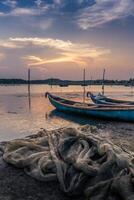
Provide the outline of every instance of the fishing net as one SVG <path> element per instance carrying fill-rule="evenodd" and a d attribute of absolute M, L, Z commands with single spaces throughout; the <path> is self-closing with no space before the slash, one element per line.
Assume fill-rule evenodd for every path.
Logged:
<path fill-rule="evenodd" d="M 47 131 L 49 130 L 42 130 L 37 134 L 29 136 L 23 139 L 16 139 L 12 141 L 1 143 L 0 148 L 3 153 L 3 159 L 7 162 L 19 168 L 23 168 L 27 174 L 41 181 L 49 181 L 58 180 L 62 191 L 63 191 L 68 195 L 77 195 L 84 194 L 86 199 L 93 200 L 121 200 L 119 199 L 128 200 L 134 200 L 134 155 L 132 152 L 123 150 L 122 148 L 117 146 L 104 137 L 101 137 L 97 129 L 91 126 L 84 126 L 76 128 L 62 128 L 55 130 Z"/>

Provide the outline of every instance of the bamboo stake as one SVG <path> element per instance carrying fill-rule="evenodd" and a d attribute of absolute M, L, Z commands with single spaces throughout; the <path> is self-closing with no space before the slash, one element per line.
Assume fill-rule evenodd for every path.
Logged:
<path fill-rule="evenodd" d="M 102 94 L 103 96 L 105 92 L 104 89 L 105 84 L 104 86 L 105 76 L 105 69 L 103 70 L 103 74 L 102 87 Z"/>
<path fill-rule="evenodd" d="M 86 86 L 85 81 L 85 69 L 84 67 L 83 74 L 83 103 L 85 103 L 85 95 L 86 93 L 85 84 Z"/>
<path fill-rule="evenodd" d="M 31 76 L 30 71 L 30 69 L 28 69 L 28 97 L 29 105 L 29 109 L 31 109 L 31 86 L 30 83 L 31 85 L 30 81 L 31 77 L 29 76 Z"/>

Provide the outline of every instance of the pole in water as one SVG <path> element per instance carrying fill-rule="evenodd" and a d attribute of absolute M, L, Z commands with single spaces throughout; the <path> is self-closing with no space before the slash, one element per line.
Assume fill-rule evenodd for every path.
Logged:
<path fill-rule="evenodd" d="M 131 79 L 131 92 L 133 95 L 133 92 L 134 80 L 132 77 Z"/>
<path fill-rule="evenodd" d="M 31 77 L 30 71 L 30 67 L 28 70 L 28 94 L 29 108 L 30 111 L 31 107 L 31 93 L 30 88 L 31 90 L 30 85 L 30 77 L 31 79 L 30 75 Z"/>
<path fill-rule="evenodd" d="M 90 83 L 89 87 L 91 87 L 92 83 L 92 75 L 90 79 Z"/>
<path fill-rule="evenodd" d="M 103 74 L 102 87 L 102 95 L 104 95 L 104 91 L 105 93 L 104 88 L 105 75 L 105 69 L 103 70 Z"/>
<path fill-rule="evenodd" d="M 51 88 L 52 90 L 53 83 L 53 79 L 51 77 Z"/>
<path fill-rule="evenodd" d="M 85 69 L 84 67 L 83 74 L 83 103 L 85 103 L 85 92 L 86 94 L 85 85 L 86 87 L 85 80 Z"/>

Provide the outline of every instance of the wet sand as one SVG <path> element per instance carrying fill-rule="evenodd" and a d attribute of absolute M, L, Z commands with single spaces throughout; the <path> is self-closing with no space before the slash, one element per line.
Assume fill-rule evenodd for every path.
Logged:
<path fill-rule="evenodd" d="M 21 169 L 16 168 L 13 166 L 4 162 L 2 158 L 2 154 L 1 152 L 0 159 L 0 200 L 71 200 L 72 198 L 67 196 L 61 191 L 58 183 L 56 182 L 47 182 L 47 183 L 35 180 L 29 176 Z M 116 130 L 116 127 L 113 128 L 111 135 L 108 130 L 108 134 L 101 132 L 99 133 L 101 136 L 110 140 L 115 144 L 116 144 L 127 151 L 131 151 L 134 152 L 134 135 L 131 133 L 133 132 L 130 128 L 127 132 L 125 131 L 120 134 L 121 133 Z M 84 199 L 84 196 L 82 197 L 79 196 L 75 198 L 78 200 L 80 200 Z M 113 134 L 114 129 L 115 129 L 115 133 Z"/>
<path fill-rule="evenodd" d="M 38 181 L 25 174 L 24 170 L 18 169 L 8 164 L 3 161 L 2 157 L 0 157 L 0 200 L 71 200 L 72 198 L 73 197 L 68 197 L 60 190 L 59 185 L 57 182 L 51 182 L 47 183 Z M 82 200 L 84 198 L 80 197 L 75 198 L 78 200 Z"/>

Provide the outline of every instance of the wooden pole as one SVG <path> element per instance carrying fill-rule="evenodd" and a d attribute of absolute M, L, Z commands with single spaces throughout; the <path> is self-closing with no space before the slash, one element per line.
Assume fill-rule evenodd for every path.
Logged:
<path fill-rule="evenodd" d="M 51 88 L 52 90 L 53 83 L 53 79 L 51 77 Z"/>
<path fill-rule="evenodd" d="M 131 84 L 130 82 L 131 86 L 131 92 L 133 95 L 133 84 L 134 80 L 133 82 L 134 79 L 131 78 Z"/>
<path fill-rule="evenodd" d="M 30 92 L 30 69 L 28 69 L 28 92 Z"/>
<path fill-rule="evenodd" d="M 90 88 L 92 84 L 92 77 L 91 75 L 90 82 Z"/>
<path fill-rule="evenodd" d="M 103 70 L 103 74 L 102 87 L 102 95 L 104 95 L 105 91 L 104 92 L 104 87 L 105 75 L 105 69 Z"/>
<path fill-rule="evenodd" d="M 29 107 L 30 110 L 31 106 L 31 86 L 30 83 L 31 85 L 30 78 L 31 80 L 30 68 L 28 70 L 28 93 Z"/>
<path fill-rule="evenodd" d="M 84 67 L 83 74 L 83 103 L 85 103 L 85 98 L 86 90 L 85 87 L 86 86 L 85 82 L 86 84 L 85 79 L 85 69 Z"/>

